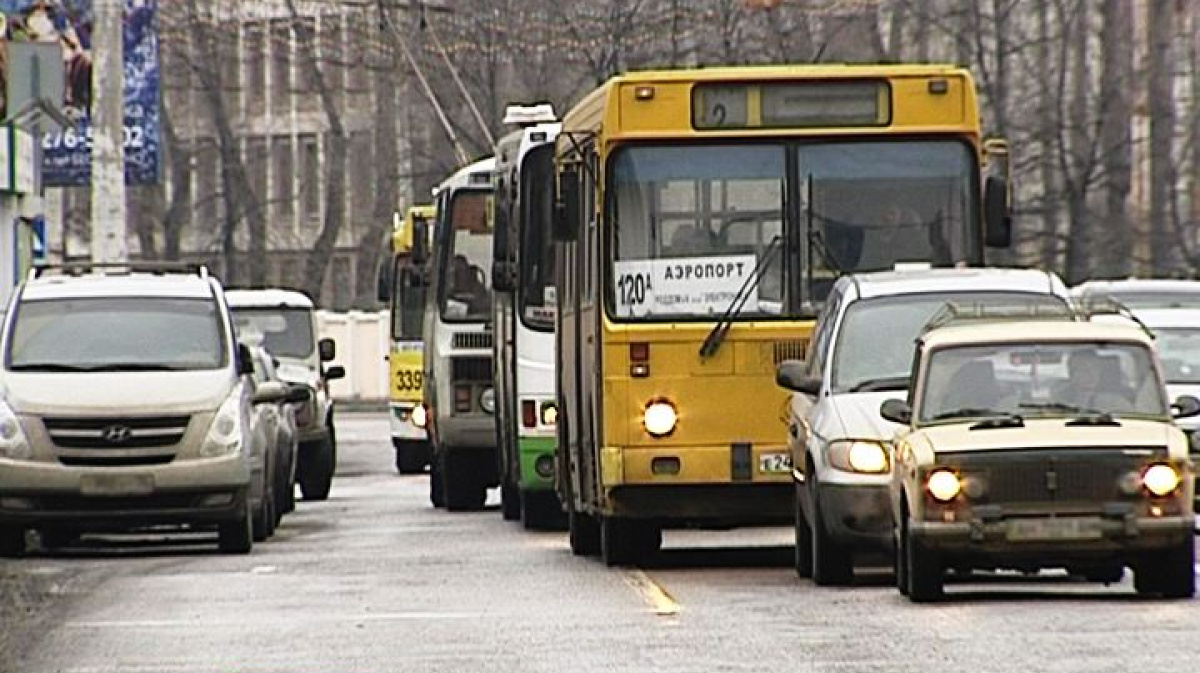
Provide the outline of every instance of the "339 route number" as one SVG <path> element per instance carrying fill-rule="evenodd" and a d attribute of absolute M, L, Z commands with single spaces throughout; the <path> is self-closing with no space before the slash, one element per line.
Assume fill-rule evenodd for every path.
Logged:
<path fill-rule="evenodd" d="M 402 391 L 411 390 L 420 390 L 423 385 L 423 373 L 419 370 L 401 370 L 397 372 L 395 384 L 397 389 Z"/>

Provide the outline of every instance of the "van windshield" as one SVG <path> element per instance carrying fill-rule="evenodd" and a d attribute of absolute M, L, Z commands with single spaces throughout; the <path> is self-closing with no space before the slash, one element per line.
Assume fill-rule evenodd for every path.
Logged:
<path fill-rule="evenodd" d="M 78 298 L 26 301 L 19 305 L 5 355 L 8 368 L 12 370 L 43 371 L 164 371 L 220 369 L 228 363 L 227 348 L 217 304 L 211 299 L 124 297 Z"/>
<path fill-rule="evenodd" d="M 308 309 L 298 308 L 234 308 L 232 312 L 237 338 L 247 344 L 261 346 L 274 356 L 291 358 L 304 359 L 314 354 L 314 338 L 312 326 L 312 314 Z"/>

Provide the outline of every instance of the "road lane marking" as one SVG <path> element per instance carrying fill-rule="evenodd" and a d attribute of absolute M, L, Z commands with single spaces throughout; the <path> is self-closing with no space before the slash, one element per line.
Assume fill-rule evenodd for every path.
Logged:
<path fill-rule="evenodd" d="M 678 615 L 682 608 L 676 600 L 659 584 L 641 570 L 631 570 L 624 575 L 627 583 L 640 593 L 653 609 L 656 615 L 663 616 L 673 616 Z"/>
<path fill-rule="evenodd" d="M 483 616 L 483 612 L 442 612 L 414 611 L 409 612 L 327 615 L 307 615 L 297 621 L 326 623 L 333 622 L 362 622 L 475 619 Z M 107 620 L 66 622 L 65 627 L 79 629 L 121 629 L 144 628 L 182 628 L 233 626 L 245 625 L 243 620 L 197 621 L 193 619 L 184 620 Z M 292 615 L 293 621 L 297 615 Z"/>

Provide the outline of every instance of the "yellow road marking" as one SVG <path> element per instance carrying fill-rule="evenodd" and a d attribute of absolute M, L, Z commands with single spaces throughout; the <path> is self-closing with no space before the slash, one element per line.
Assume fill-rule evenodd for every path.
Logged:
<path fill-rule="evenodd" d="M 681 606 L 665 589 L 641 570 L 631 570 L 625 574 L 626 581 L 649 603 L 656 615 L 663 616 L 675 616 L 682 610 Z"/>

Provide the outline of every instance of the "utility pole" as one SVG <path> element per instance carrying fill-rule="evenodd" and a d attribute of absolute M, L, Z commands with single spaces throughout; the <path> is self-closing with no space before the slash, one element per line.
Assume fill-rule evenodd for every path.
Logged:
<path fill-rule="evenodd" d="M 122 263 L 128 260 L 126 229 L 124 158 L 124 73 L 123 36 L 124 0 L 94 0 L 92 100 L 91 229 L 91 258 L 94 263 Z"/>

